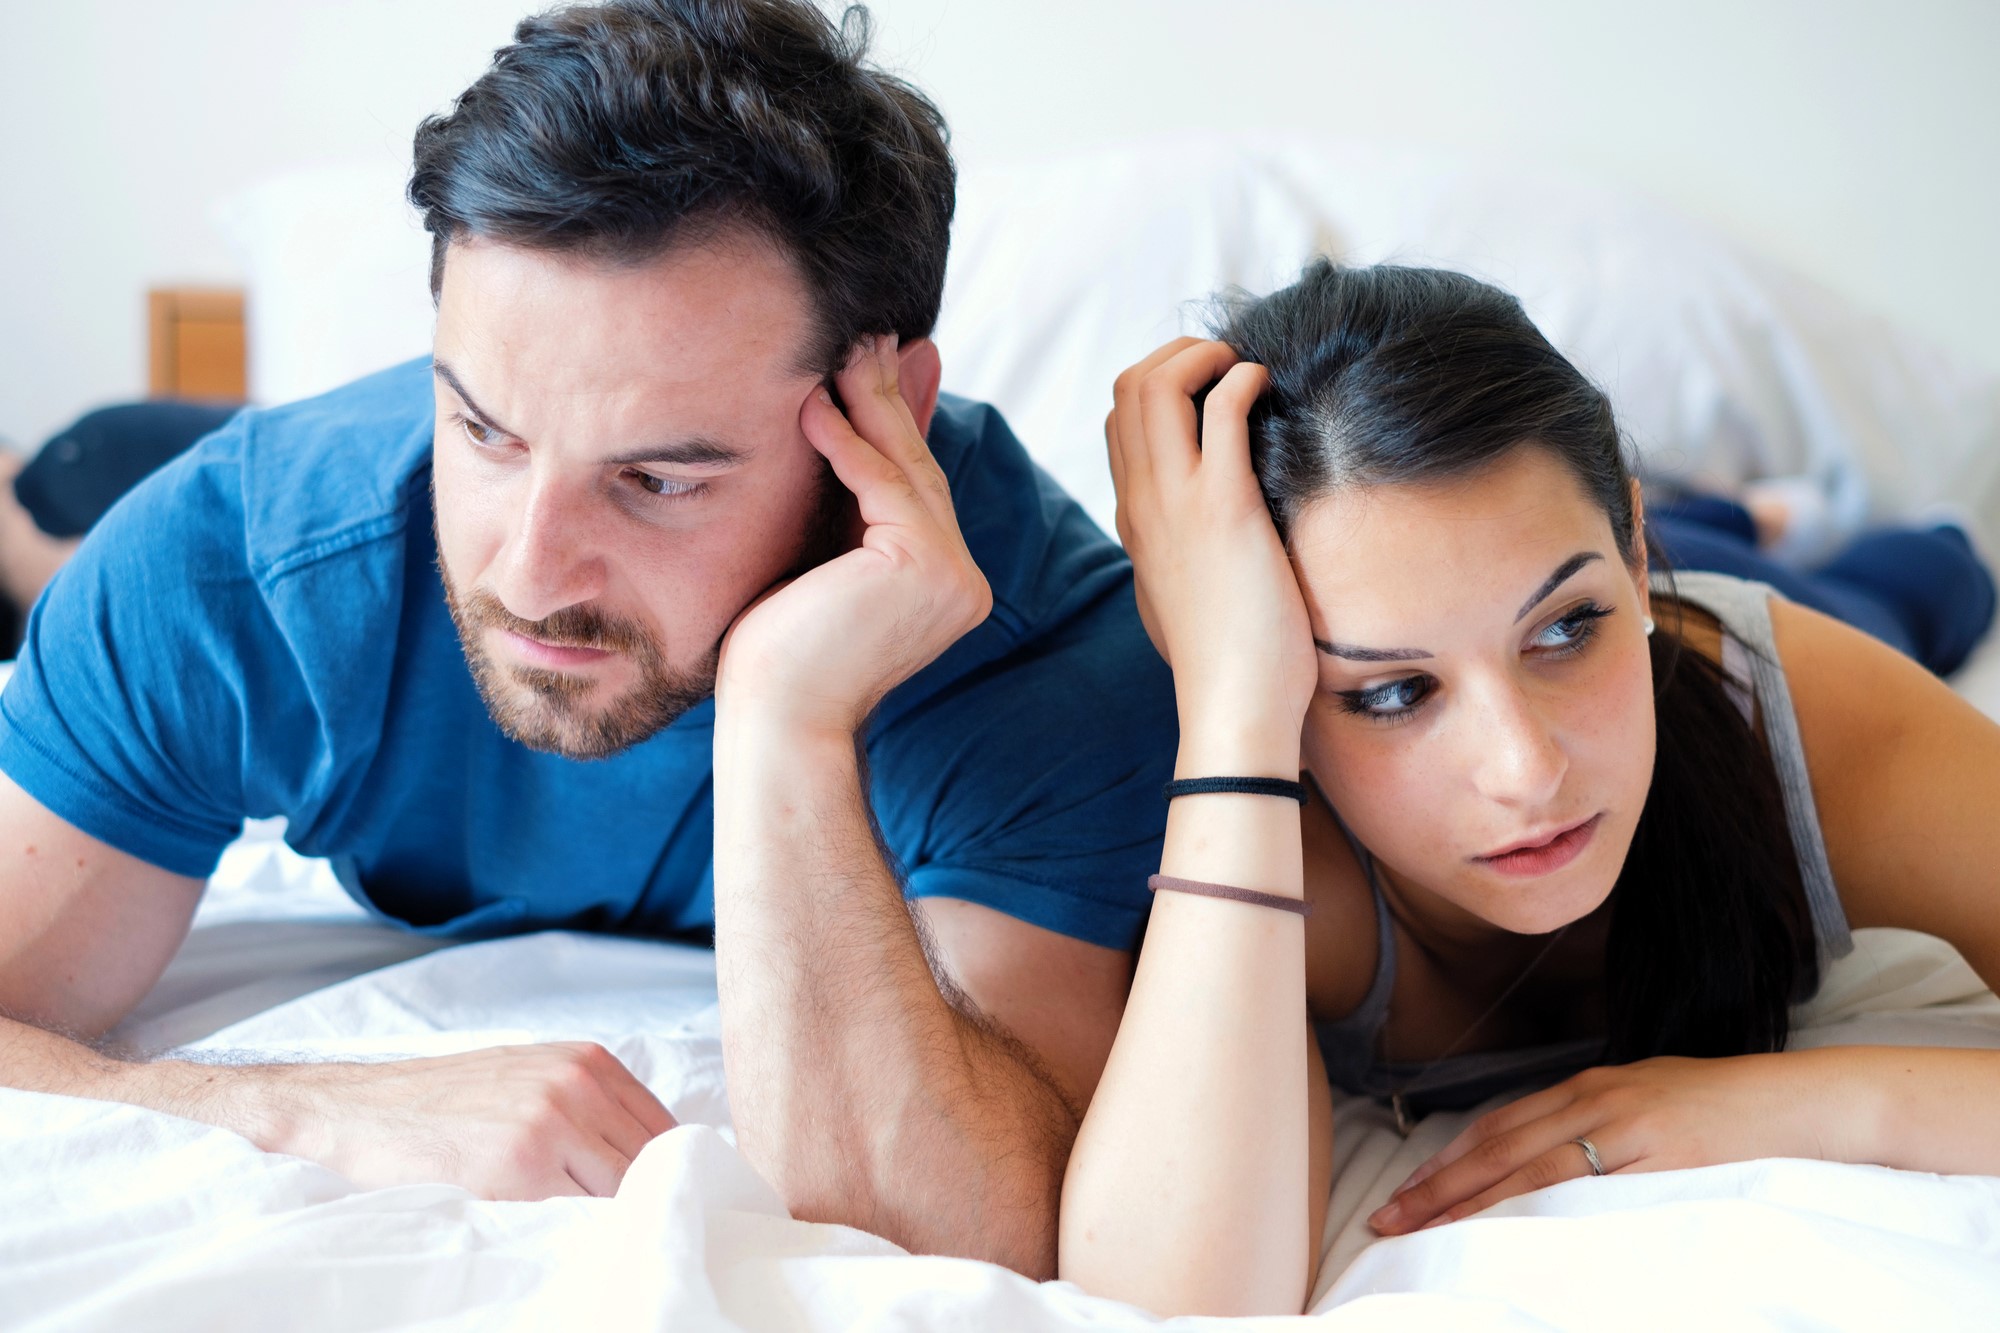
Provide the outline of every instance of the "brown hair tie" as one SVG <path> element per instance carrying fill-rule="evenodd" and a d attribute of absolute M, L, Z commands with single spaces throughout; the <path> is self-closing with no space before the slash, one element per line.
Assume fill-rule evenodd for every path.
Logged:
<path fill-rule="evenodd" d="M 1157 874 L 1148 878 L 1147 885 L 1150 891 L 1165 890 L 1237 901 L 1294 913 L 1303 918 L 1311 916 L 1312 905 L 1304 900 L 1231 886 L 1183 879 Z"/>

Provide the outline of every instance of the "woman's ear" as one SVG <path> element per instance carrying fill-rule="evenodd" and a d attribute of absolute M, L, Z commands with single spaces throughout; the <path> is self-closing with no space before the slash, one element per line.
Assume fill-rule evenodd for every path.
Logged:
<path fill-rule="evenodd" d="M 920 431 L 927 435 L 936 406 L 941 384 L 941 359 L 935 343 L 930 338 L 918 338 L 901 344 L 897 350 L 898 364 L 898 387 Z"/>
<path fill-rule="evenodd" d="M 1650 571 L 1647 550 L 1643 490 L 1637 477 L 1629 479 L 1632 517 L 1632 549 L 1628 563 L 1633 572 L 1638 593 L 1641 614 L 1650 621 Z"/>

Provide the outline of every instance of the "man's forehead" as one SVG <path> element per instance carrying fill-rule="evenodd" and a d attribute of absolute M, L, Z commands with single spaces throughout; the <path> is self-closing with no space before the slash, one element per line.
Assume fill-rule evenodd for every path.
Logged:
<path fill-rule="evenodd" d="M 787 256 L 753 233 L 734 228 L 639 260 L 621 261 L 521 247 L 476 237 L 454 242 L 447 251 L 439 299 L 439 340 L 465 360 L 495 361 L 550 371 L 549 378 L 588 378 L 593 371 L 629 384 L 694 387 L 709 381 L 784 383 L 817 377 L 808 359 L 816 328 L 810 291 Z"/>

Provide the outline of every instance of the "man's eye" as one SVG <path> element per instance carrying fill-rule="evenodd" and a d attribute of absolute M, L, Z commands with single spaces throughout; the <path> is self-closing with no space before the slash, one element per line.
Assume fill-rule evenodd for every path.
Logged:
<path fill-rule="evenodd" d="M 1413 714 L 1436 685 L 1432 677 L 1417 675 L 1360 690 L 1338 692 L 1343 711 L 1379 720 L 1395 720 Z"/>
<path fill-rule="evenodd" d="M 681 498 L 693 496 L 705 489 L 706 483 L 671 480 L 635 469 L 627 473 L 646 494 L 667 498 Z"/>

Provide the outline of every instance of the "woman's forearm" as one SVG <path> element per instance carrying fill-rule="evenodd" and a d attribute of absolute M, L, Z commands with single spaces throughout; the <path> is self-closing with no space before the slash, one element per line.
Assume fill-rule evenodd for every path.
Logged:
<path fill-rule="evenodd" d="M 1305 984 L 1301 917 L 1271 908 L 1165 891 L 1154 903 L 1130 998 L 1108 1063 L 1070 1158 L 1063 1196 L 1059 1272 L 1091 1292 L 1130 1301 L 1162 1314 L 1300 1312 L 1310 1271 Z M 1303 895 L 1299 810 L 1292 801 L 1248 795 L 1208 795 L 1178 799 L 1169 813 L 1161 873 L 1295 897 Z M 1293 776 L 1298 770 L 1297 725 L 1264 727 L 1238 721 L 1226 730 L 1184 729 L 1176 776 Z"/>
<path fill-rule="evenodd" d="M 1823 1090 L 1814 1113 L 1823 1127 L 1823 1155 L 1834 1159 L 1944 1174 L 2000 1174 L 2000 1051 L 1930 1047 L 1836 1046 L 1787 1053 L 1783 1058 L 1813 1070 L 1815 1085 Z"/>

